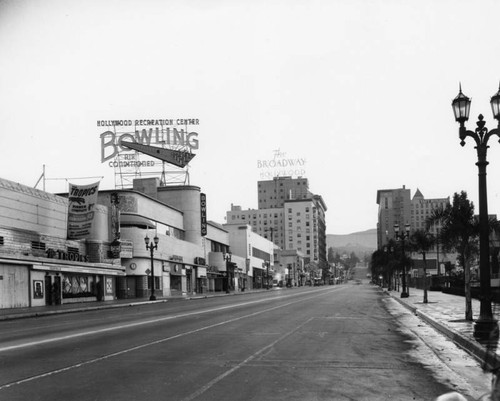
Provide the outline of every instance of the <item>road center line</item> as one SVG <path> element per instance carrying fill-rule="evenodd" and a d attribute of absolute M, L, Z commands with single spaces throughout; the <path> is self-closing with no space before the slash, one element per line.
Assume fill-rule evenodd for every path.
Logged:
<path fill-rule="evenodd" d="M 230 323 L 247 318 L 259 315 L 274 310 L 295 304 L 302 301 L 320 297 L 333 291 L 328 291 L 303 298 L 270 308 L 203 327 L 147 343 L 83 362 L 62 368 L 9 383 L 0 386 L 0 391 L 11 387 L 61 373 L 102 361 L 148 347 L 154 345 L 160 344 L 168 341 Z M 237 305 L 210 309 L 205 311 L 195 312 L 158 319 L 153 320 L 146 322 L 136 323 L 119 327 L 130 327 L 184 316 L 188 316 L 213 311 L 221 310 L 236 306 Z M 302 325 L 281 337 L 273 343 L 258 351 L 250 357 L 229 371 L 225 373 L 225 377 L 252 359 L 259 354 L 287 336 L 291 334 L 308 322 L 304 322 Z M 94 333 L 115 330 L 119 328 L 115 327 L 77 335 L 62 337 L 59 339 L 71 338 Z M 205 391 L 218 381 L 222 380 L 223 376 L 213 380 L 202 388 Z M 20 348 L 27 345 L 21 345 L 19 346 L 8 347 L 0 350 Z M 237 304 L 239 306 L 256 303 L 261 301 L 252 301 L 247 303 Z M 53 341 L 52 340 L 44 340 L 38 343 L 44 343 Z M 27 343 L 33 346 L 34 343 Z"/>
<path fill-rule="evenodd" d="M 314 318 L 312 317 L 285 334 L 280 337 L 266 346 L 262 348 L 241 362 L 225 372 L 213 379 L 205 385 L 198 390 L 182 400 L 183 401 L 191 401 L 204 393 L 216 384 L 260 355 L 272 347 L 286 338 L 293 334 L 307 324 Z"/>

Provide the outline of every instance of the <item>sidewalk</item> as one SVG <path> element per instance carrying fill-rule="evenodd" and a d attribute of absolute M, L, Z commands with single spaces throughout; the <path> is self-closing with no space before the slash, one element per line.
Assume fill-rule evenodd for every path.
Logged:
<path fill-rule="evenodd" d="M 465 297 L 447 294 L 437 291 L 428 291 L 428 304 L 423 304 L 423 290 L 410 288 L 408 298 L 400 298 L 400 292 L 384 290 L 384 292 L 413 312 L 423 320 L 480 361 L 483 361 L 485 354 L 485 348 L 475 340 L 473 334 L 474 326 L 474 322 L 465 320 Z M 472 304 L 473 318 L 477 319 L 479 315 L 480 303 L 478 299 L 472 299 Z M 498 349 L 496 350 L 497 360 L 500 360 L 500 353 Z"/>

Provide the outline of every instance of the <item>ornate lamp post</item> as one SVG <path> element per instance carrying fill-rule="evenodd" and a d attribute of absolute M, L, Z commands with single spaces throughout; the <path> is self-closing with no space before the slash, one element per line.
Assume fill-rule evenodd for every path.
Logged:
<path fill-rule="evenodd" d="M 474 331 L 474 336 L 479 340 L 487 340 L 492 330 L 497 326 L 497 322 L 493 316 L 491 304 L 491 290 L 489 256 L 489 234 L 488 211 L 487 192 L 486 169 L 488 163 L 486 159 L 489 138 L 494 135 L 500 136 L 500 128 L 489 130 L 485 127 L 485 123 L 483 115 L 478 115 L 477 127 L 474 131 L 466 130 L 465 123 L 469 117 L 471 100 L 462 93 L 460 84 L 459 93 L 452 103 L 456 121 L 460 124 L 459 131 L 460 145 L 464 146 L 466 137 L 472 137 L 476 143 L 478 162 L 475 164 L 478 166 L 479 186 L 479 214 L 480 236 L 480 289 L 481 293 L 480 306 L 480 314 L 475 324 Z M 491 98 L 490 102 L 494 118 L 499 122 L 497 127 L 500 127 L 500 90 Z"/>
<path fill-rule="evenodd" d="M 150 239 L 146 234 L 146 237 L 144 238 L 147 250 L 150 250 L 151 270 L 151 282 L 152 288 L 151 293 L 150 300 L 156 300 L 155 291 L 155 286 L 154 265 L 154 250 L 158 248 L 159 239 L 155 234 L 155 236 L 152 243 L 150 245 Z"/>
<path fill-rule="evenodd" d="M 399 225 L 395 223 L 394 229 L 396 236 L 396 240 L 401 240 L 402 246 L 403 271 L 402 282 L 402 287 L 401 298 L 405 298 L 409 297 L 408 287 L 406 283 L 406 266 L 405 243 L 405 239 L 408 239 L 410 234 L 410 224 L 405 224 L 405 231 L 401 233 L 399 231 Z"/>

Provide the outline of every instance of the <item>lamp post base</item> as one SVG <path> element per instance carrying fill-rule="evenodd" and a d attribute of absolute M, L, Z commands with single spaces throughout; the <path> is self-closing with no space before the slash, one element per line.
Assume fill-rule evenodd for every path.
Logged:
<path fill-rule="evenodd" d="M 407 298 L 409 297 L 409 293 L 407 292 L 405 292 L 403 291 L 400 296 L 402 298 Z"/>
<path fill-rule="evenodd" d="M 475 339 L 481 344 L 487 346 L 492 346 L 496 347 L 499 337 L 498 322 L 493 318 L 485 318 L 479 317 L 479 319 L 475 321 L 473 334 Z"/>
<path fill-rule="evenodd" d="M 156 296 L 155 295 L 151 295 L 149 299 L 151 300 L 149 301 L 155 301 L 156 300 Z"/>

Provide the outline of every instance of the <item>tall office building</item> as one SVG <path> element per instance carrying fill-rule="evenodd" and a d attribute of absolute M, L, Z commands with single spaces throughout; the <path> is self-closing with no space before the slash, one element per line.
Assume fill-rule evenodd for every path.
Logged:
<path fill-rule="evenodd" d="M 410 197 L 410 189 L 406 189 L 404 185 L 403 188 L 395 189 L 381 190 L 377 191 L 377 203 L 379 206 L 377 231 L 378 245 L 379 249 L 384 246 L 388 240 L 395 237 L 394 229 L 394 225 L 398 224 L 402 230 L 406 224 L 410 224 L 411 233 L 417 230 L 426 230 L 426 220 L 431 215 L 433 210 L 440 208 L 445 208 L 450 202 L 450 197 L 444 198 L 425 199 L 421 192 L 418 188 L 413 197 Z M 437 223 L 428 229 L 432 234 L 436 235 L 440 227 Z"/>
<path fill-rule="evenodd" d="M 379 249 L 383 247 L 388 241 L 390 239 L 395 237 L 394 225 L 398 225 L 403 231 L 406 224 L 411 224 L 411 205 L 410 190 L 404 187 L 397 189 L 386 189 L 377 191 L 377 203 L 379 206 L 378 212 L 377 233 L 377 244 Z"/>
<path fill-rule="evenodd" d="M 312 194 L 309 190 L 307 178 L 276 177 L 272 180 L 264 181 L 258 181 L 258 194 L 259 208 L 244 210 L 239 206 L 231 205 L 231 210 L 226 213 L 227 224 L 238 224 L 245 223 L 250 225 L 253 231 L 262 236 L 273 241 L 277 246 L 284 250 L 297 250 L 303 253 L 306 261 L 319 263 L 326 262 L 326 232 L 325 213 L 327 208 L 321 196 Z"/>
<path fill-rule="evenodd" d="M 262 181 L 258 181 L 258 209 L 277 208 L 283 208 L 285 200 L 294 200 L 311 198 L 313 194 L 309 192 L 309 187 L 307 178 L 294 178 L 287 176 L 275 177 L 271 180 Z"/>
<path fill-rule="evenodd" d="M 441 223 L 435 223 L 427 229 L 426 224 L 427 218 L 431 216 L 432 212 L 437 209 L 444 209 L 450 202 L 450 197 L 444 198 L 425 199 L 421 192 L 418 188 L 412 199 L 411 206 L 411 224 L 412 230 L 427 230 L 435 236 L 436 236 L 441 228 Z M 436 246 L 431 251 L 436 252 Z"/>

